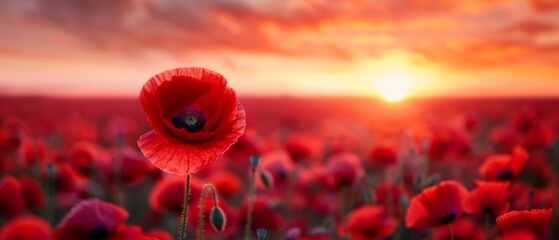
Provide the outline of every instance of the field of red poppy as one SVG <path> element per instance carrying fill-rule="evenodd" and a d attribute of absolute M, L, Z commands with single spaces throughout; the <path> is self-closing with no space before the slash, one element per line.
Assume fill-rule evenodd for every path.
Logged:
<path fill-rule="evenodd" d="M 170 110 L 184 122 L 171 122 L 195 147 L 182 148 L 159 144 L 158 138 L 164 135 L 150 113 L 149 92 L 142 105 L 138 99 L 77 99 L 26 97 L 0 97 L 0 213 L 1 223 L 0 240 L 29 239 L 178 239 L 186 227 L 184 239 L 457 239 L 559 239 L 559 226 L 556 209 L 559 205 L 559 114 L 556 110 L 559 99 L 410 99 L 396 104 L 363 98 L 240 97 L 245 113 L 231 111 L 231 129 L 225 129 L 223 138 L 231 143 L 230 147 L 214 141 L 209 147 L 200 131 L 226 117 L 213 117 L 194 108 Z M 186 178 L 189 182 L 187 212 L 183 208 Z M 179 163 L 164 161 L 173 156 Z"/>

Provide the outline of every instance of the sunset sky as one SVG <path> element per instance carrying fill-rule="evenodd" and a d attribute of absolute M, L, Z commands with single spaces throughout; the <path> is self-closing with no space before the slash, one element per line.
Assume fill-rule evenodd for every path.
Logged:
<path fill-rule="evenodd" d="M 449 96 L 559 96 L 559 0 L 356 0 L 348 1 L 308 0 L 245 0 L 241 1 L 221 0 L 188 1 L 176 0 L 1 0 L 0 8 L 0 95 L 95 96 L 137 96 L 143 84 L 153 75 L 168 69 L 185 66 L 205 67 L 223 74 L 240 95 L 287 95 L 291 96 L 338 95 L 376 96 L 392 85 L 414 97 Z"/>

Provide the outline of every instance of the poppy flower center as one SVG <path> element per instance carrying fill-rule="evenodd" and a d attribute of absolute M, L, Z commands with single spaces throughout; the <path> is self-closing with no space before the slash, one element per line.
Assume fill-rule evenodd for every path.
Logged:
<path fill-rule="evenodd" d="M 203 130 L 204 127 L 207 120 L 204 114 L 192 105 L 180 111 L 177 115 L 172 118 L 172 123 L 176 128 L 183 129 L 190 133 L 195 133 Z"/>
<path fill-rule="evenodd" d="M 110 235 L 108 230 L 103 226 L 99 226 L 95 228 L 94 228 L 90 233 L 91 238 L 97 240 L 105 239 L 109 237 Z"/>
<path fill-rule="evenodd" d="M 503 181 L 512 180 L 514 176 L 513 172 L 509 170 L 503 172 L 498 175 L 498 179 L 499 181 Z"/>
<path fill-rule="evenodd" d="M 446 224 L 450 223 L 454 221 L 456 217 L 455 214 L 451 214 L 447 216 L 440 219 L 440 223 L 442 224 Z"/>

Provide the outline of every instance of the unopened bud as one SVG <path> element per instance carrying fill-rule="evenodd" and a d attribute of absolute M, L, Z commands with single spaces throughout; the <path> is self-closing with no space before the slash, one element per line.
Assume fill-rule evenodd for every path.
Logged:
<path fill-rule="evenodd" d="M 261 170 L 259 176 L 260 174 L 260 178 L 263 184 L 266 188 L 273 188 L 274 182 L 273 183 L 273 178 L 269 172 L 265 170 Z"/>
<path fill-rule="evenodd" d="M 250 158 L 250 163 L 252 168 L 254 169 L 258 166 L 260 159 L 260 157 L 256 155 L 251 155 Z"/>
<path fill-rule="evenodd" d="M 210 221 L 212 226 L 215 230 L 219 232 L 223 231 L 226 225 L 226 216 L 222 209 L 218 207 L 213 207 L 210 214 Z"/>
<path fill-rule="evenodd" d="M 267 232 L 267 229 L 263 228 L 258 228 L 256 232 L 257 232 L 257 236 L 259 240 L 264 240 L 266 236 Z"/>

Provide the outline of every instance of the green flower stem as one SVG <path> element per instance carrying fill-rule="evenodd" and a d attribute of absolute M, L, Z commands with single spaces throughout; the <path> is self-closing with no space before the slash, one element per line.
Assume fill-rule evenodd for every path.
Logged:
<path fill-rule="evenodd" d="M 252 167 L 251 169 L 251 173 L 249 185 L 250 192 L 249 195 L 249 199 L 246 222 L 245 225 L 245 234 L 244 239 L 246 240 L 250 240 L 250 231 L 252 214 L 254 201 L 255 189 L 254 185 L 255 181 L 256 167 Z"/>
<path fill-rule="evenodd" d="M 453 223 L 449 223 L 448 225 L 450 237 L 450 240 L 454 240 L 455 239 L 454 236 L 454 232 L 452 224 Z"/>
<path fill-rule="evenodd" d="M 486 240 L 490 240 L 490 227 L 491 215 L 488 211 L 486 214 L 485 212 L 485 228 Z"/>
<path fill-rule="evenodd" d="M 182 218 L 181 223 L 180 240 L 185 240 L 186 238 L 187 224 L 186 220 L 188 212 L 189 192 L 191 175 L 190 174 L 186 176 L 185 190 L 184 197 L 184 201 Z"/>
<path fill-rule="evenodd" d="M 203 189 L 201 197 L 200 209 L 199 214 L 198 236 L 199 239 L 204 239 L 203 236 L 204 213 L 205 202 L 206 194 L 207 189 L 210 189 L 212 192 L 214 207 L 218 207 L 218 203 L 217 194 L 214 186 L 210 184 L 206 184 Z"/>
<path fill-rule="evenodd" d="M 557 239 L 559 232 L 556 227 L 559 220 L 559 175 L 556 174 L 554 183 L 552 185 L 552 190 L 554 193 L 554 199 L 552 211 L 552 216 L 550 222 L 549 230 L 548 235 L 548 240 Z"/>

